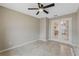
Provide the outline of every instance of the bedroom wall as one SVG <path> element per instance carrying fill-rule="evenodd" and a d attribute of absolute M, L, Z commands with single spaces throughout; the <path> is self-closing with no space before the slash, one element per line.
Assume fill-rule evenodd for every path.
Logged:
<path fill-rule="evenodd" d="M 49 39 L 49 19 L 47 18 L 41 18 L 40 21 L 40 39 L 38 40 L 42 40 L 45 41 Z"/>
<path fill-rule="evenodd" d="M 39 39 L 40 31 L 40 20 L 37 18 L 35 18 L 31 16 L 20 13 L 6 8 L 0 6 L 0 50 L 6 49 L 10 47 L 16 46 L 17 45 L 22 44 L 26 42 L 26 43 L 30 41 L 37 40 Z"/>
<path fill-rule="evenodd" d="M 70 17 L 72 18 L 72 31 L 71 29 L 72 33 L 72 40 L 71 38 L 72 43 L 77 45 L 78 43 L 78 37 L 77 26 L 78 26 L 77 23 L 77 13 L 76 12 L 71 14 L 70 14 L 57 17 L 53 18 L 52 17 L 49 21 L 49 39 L 51 39 L 51 36 L 50 31 L 51 33 L 50 28 L 50 24 L 52 20 L 53 20 L 60 19 L 58 20 Z"/>
<path fill-rule="evenodd" d="M 77 15 L 76 25 L 77 29 L 77 40 L 78 38 L 77 42 L 78 46 L 79 44 L 79 10 L 78 8 Z"/>
<path fill-rule="evenodd" d="M 79 43 L 78 36 L 79 38 L 78 34 L 79 36 L 79 29 L 78 24 L 79 26 L 79 21 L 76 19 L 79 19 L 79 12 L 74 12 L 76 13 L 73 13 L 66 15 L 61 16 L 49 19 L 49 20 L 45 18 L 42 18 L 40 21 L 40 40 L 51 40 L 51 27 L 50 27 L 52 20 L 60 20 L 66 18 L 72 18 L 71 24 L 72 22 L 71 27 L 73 29 L 69 29 L 71 30 L 71 35 L 73 35 L 69 38 L 72 38 L 70 40 L 73 44 L 78 45 Z M 47 21 L 46 22 L 46 20 L 47 20 Z M 50 33 L 47 33 L 48 32 Z M 47 38 L 46 39 L 46 37 L 47 37 Z"/>

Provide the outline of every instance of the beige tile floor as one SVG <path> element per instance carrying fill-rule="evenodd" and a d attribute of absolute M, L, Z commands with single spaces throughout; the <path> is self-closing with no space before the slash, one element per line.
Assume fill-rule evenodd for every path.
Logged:
<path fill-rule="evenodd" d="M 0 56 L 68 56 L 72 55 L 71 52 L 71 48 L 65 45 L 62 45 L 55 42 L 48 42 L 50 41 L 44 42 L 39 40 L 37 41 L 36 41 L 30 44 L 26 45 L 23 46 L 12 50 L 1 53 L 0 52 Z"/>

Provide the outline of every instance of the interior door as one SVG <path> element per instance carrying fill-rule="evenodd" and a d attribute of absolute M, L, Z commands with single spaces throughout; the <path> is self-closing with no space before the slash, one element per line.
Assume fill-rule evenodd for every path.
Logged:
<path fill-rule="evenodd" d="M 69 18 L 63 18 L 59 19 L 51 20 L 50 25 L 51 29 L 50 27 L 51 31 L 51 40 L 60 40 L 67 41 L 71 41 L 72 35 L 72 25 L 71 21 L 72 23 L 72 18 L 71 17 Z"/>

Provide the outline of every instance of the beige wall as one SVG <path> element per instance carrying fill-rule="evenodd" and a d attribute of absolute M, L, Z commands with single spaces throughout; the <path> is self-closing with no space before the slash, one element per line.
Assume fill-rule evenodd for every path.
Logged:
<path fill-rule="evenodd" d="M 19 44 L 23 44 L 21 43 L 28 42 L 34 40 L 38 40 L 39 39 L 40 29 L 40 20 L 31 16 L 26 15 L 12 10 L 2 7 L 0 7 L 0 50 L 6 49 L 6 48 L 18 45 Z"/>
<path fill-rule="evenodd" d="M 77 40 L 78 38 L 77 43 L 79 47 L 79 8 L 77 12 L 77 18 L 76 23 L 77 31 L 76 29 L 77 33 Z"/>
<path fill-rule="evenodd" d="M 77 14 L 76 12 L 73 16 L 72 23 L 72 43 L 76 44 L 77 46 L 78 42 L 78 38 L 77 27 Z"/>
<path fill-rule="evenodd" d="M 45 41 L 49 39 L 49 19 L 47 18 L 41 18 L 40 21 L 40 40 L 41 40 Z"/>

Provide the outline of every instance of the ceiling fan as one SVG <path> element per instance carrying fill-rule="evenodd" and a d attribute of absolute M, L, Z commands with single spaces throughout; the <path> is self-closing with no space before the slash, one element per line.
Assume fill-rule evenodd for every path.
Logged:
<path fill-rule="evenodd" d="M 36 14 L 36 15 L 40 14 L 38 13 L 42 11 L 45 12 L 46 14 L 50 13 L 44 9 L 55 6 L 55 3 L 50 4 L 45 6 L 43 4 L 39 3 L 38 4 L 38 8 L 28 8 L 28 10 L 38 10 Z"/>

